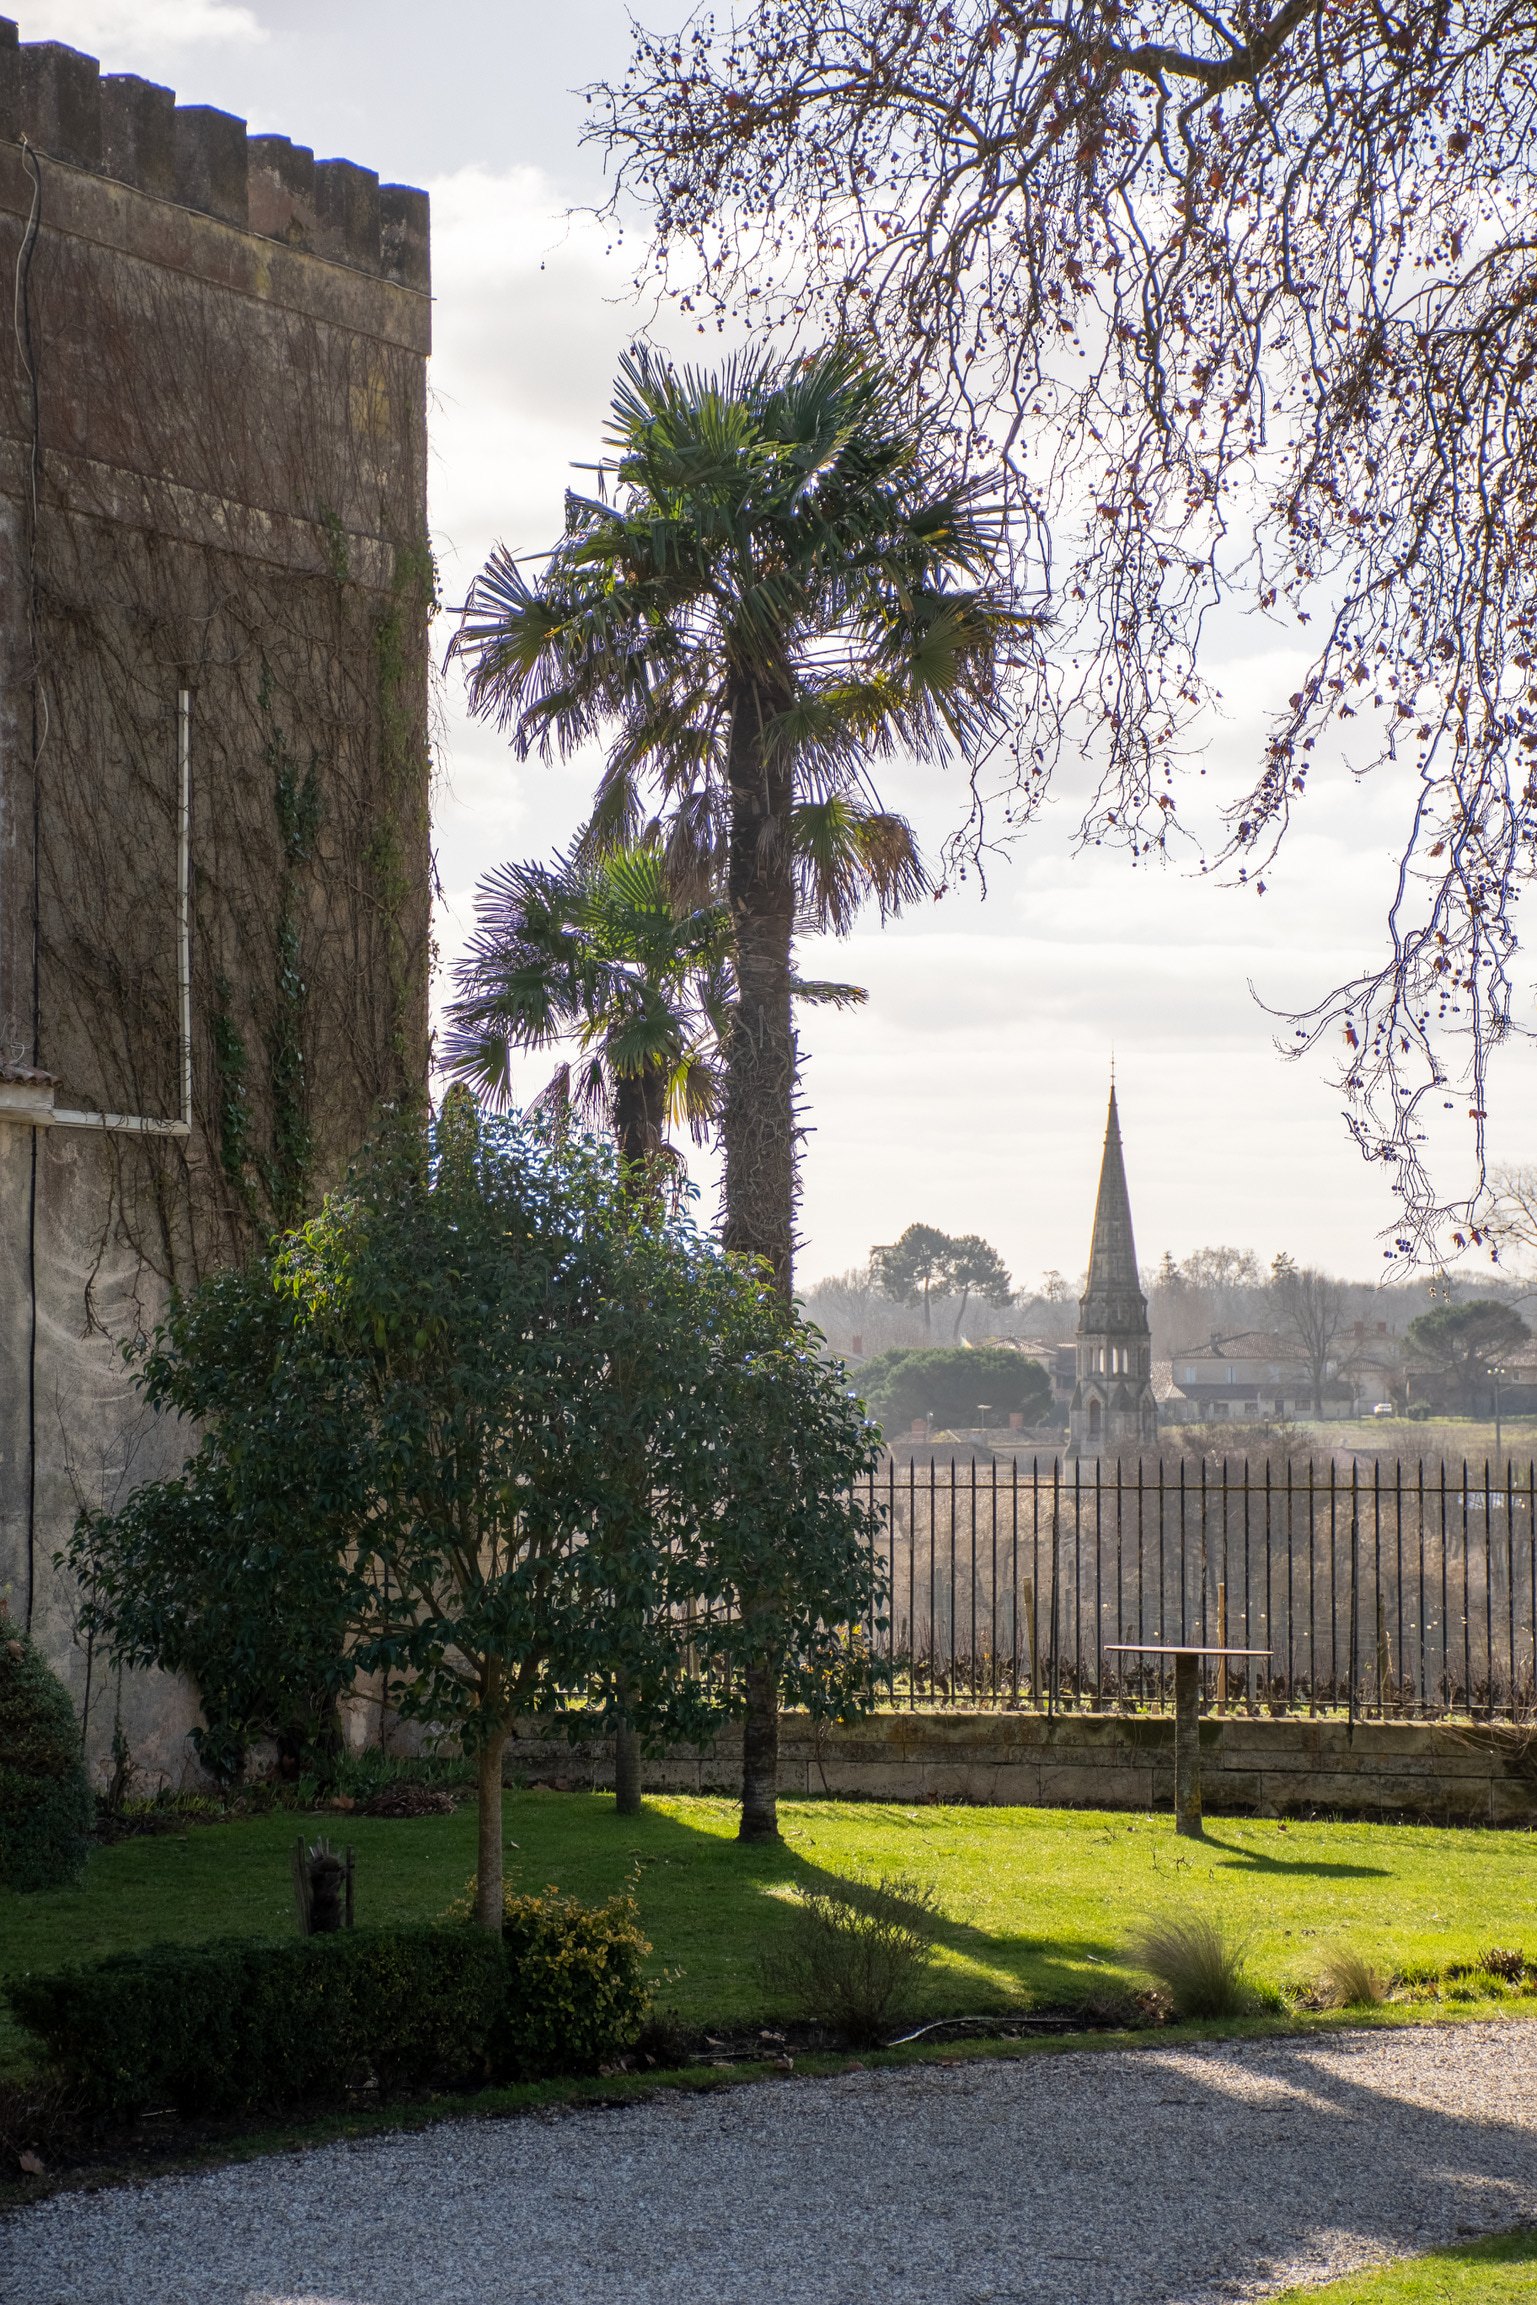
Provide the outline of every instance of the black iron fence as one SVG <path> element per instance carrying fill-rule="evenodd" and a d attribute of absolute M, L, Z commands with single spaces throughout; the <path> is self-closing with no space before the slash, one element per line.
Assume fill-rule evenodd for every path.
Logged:
<path fill-rule="evenodd" d="M 1168 1660 L 1108 1654 L 1116 1642 L 1222 1643 L 1269 1652 L 1267 1657 L 1209 1667 L 1207 1696 L 1234 1707 L 1388 1717 L 1528 1718 L 1537 1696 L 1537 1576 L 1533 1469 L 1394 1465 L 1227 1464 L 1218 1471 L 1174 1465 L 952 1463 L 888 1465 L 869 1482 L 889 1585 L 888 1627 L 870 1629 L 901 1704 L 1088 1710 L 1158 1709 L 1173 1703 Z"/>

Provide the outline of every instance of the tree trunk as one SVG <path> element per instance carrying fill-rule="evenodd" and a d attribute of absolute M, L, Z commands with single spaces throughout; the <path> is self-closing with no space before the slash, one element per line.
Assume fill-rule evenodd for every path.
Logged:
<path fill-rule="evenodd" d="M 795 1117 L 796 1052 L 790 993 L 794 900 L 791 818 L 793 779 L 788 761 L 764 759 L 762 724 L 773 709 L 773 700 L 744 682 L 733 690 L 728 774 L 730 801 L 727 889 L 738 994 L 727 1047 L 722 1124 L 724 1155 L 724 1246 L 730 1251 L 762 1258 L 787 1307 L 791 1301 L 796 1188 Z M 765 1659 L 747 1669 L 740 1838 L 751 1842 L 777 1839 L 778 1686 L 773 1666 Z M 751 1613 L 753 1596 L 741 1595 L 744 1612 Z"/>
<path fill-rule="evenodd" d="M 665 1141 L 666 1072 L 648 1068 L 640 1072 L 615 1077 L 612 1104 L 612 1125 L 620 1157 L 632 1175 L 642 1178 L 662 1151 Z"/>
<path fill-rule="evenodd" d="M 761 721 L 773 710 L 771 700 L 745 685 L 733 693 L 729 764 L 730 812 L 727 891 L 738 993 L 726 1053 L 726 1084 L 721 1123 L 724 1152 L 724 1244 L 728 1250 L 763 1258 L 787 1305 L 791 1294 L 795 1189 L 795 1047 L 790 994 L 794 891 L 790 830 L 793 781 L 788 763 L 763 760 Z"/>
<path fill-rule="evenodd" d="M 642 1760 L 640 1738 L 628 1710 L 629 1694 L 627 1676 L 621 1672 L 618 1684 L 619 1711 L 615 1729 L 614 1754 L 616 1814 L 631 1816 L 640 1814 L 642 1809 Z"/>
<path fill-rule="evenodd" d="M 503 1918 L 503 1803 L 502 1766 L 510 1731 L 503 1727 L 481 1746 L 478 1759 L 478 1826 L 477 1881 L 475 1917 L 479 1927 L 499 1933 Z"/>
<path fill-rule="evenodd" d="M 771 1660 L 764 1659 L 748 1667 L 746 1677 L 746 1709 L 744 1722 L 742 1807 L 738 1839 L 744 1842 L 771 1842 L 780 1839 L 777 1818 L 777 1772 L 779 1729 L 777 1673 Z"/>

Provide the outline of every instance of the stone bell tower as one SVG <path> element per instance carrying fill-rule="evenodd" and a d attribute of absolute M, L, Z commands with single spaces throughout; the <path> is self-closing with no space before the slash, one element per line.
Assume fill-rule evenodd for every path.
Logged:
<path fill-rule="evenodd" d="M 1081 1300 L 1076 1346 L 1076 1380 L 1069 1417 L 1069 1455 L 1087 1458 L 1133 1454 L 1156 1443 L 1158 1417 L 1150 1380 L 1151 1341 L 1146 1302 L 1138 1276 L 1115 1090 L 1112 1081 L 1086 1291 Z"/>

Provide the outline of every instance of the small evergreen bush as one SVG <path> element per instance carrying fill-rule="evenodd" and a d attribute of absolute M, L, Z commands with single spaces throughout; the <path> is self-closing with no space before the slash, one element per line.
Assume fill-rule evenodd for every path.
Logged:
<path fill-rule="evenodd" d="M 95 1806 L 82 1758 L 80 1731 L 68 1693 L 29 1637 L 15 1629 L 0 1609 L 0 1885 L 23 1892 L 64 1886 L 79 1877 L 88 1856 Z"/>
<path fill-rule="evenodd" d="M 505 1893 L 502 1938 L 508 1965 L 506 2013 L 495 2051 L 498 2071 L 520 2080 L 590 2070 L 633 2046 L 650 2007 L 642 1966 L 651 1946 L 640 1932 L 633 1901 L 621 1896 L 600 1907 L 586 1907 L 549 1889 L 543 1896 Z"/>

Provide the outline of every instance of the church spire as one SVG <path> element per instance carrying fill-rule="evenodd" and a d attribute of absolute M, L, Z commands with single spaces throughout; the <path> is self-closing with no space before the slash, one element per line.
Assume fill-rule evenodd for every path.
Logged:
<path fill-rule="evenodd" d="M 1156 1443 L 1157 1411 L 1151 1384 L 1151 1344 L 1146 1301 L 1138 1274 L 1115 1085 L 1112 1077 L 1086 1287 L 1079 1306 L 1076 1382 L 1069 1418 L 1070 1453 L 1095 1456 L 1145 1448 Z"/>
<path fill-rule="evenodd" d="M 1086 1301 L 1141 1296 L 1115 1089 L 1112 1079 L 1093 1231 Z M 1086 1325 L 1107 1327 L 1121 1323 L 1104 1320 Z"/>

